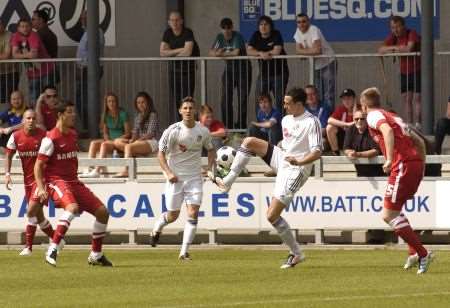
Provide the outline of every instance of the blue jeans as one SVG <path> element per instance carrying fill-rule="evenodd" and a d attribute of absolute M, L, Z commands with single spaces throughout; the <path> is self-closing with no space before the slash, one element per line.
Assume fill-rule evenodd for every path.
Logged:
<path fill-rule="evenodd" d="M 320 99 L 321 101 L 329 106 L 331 111 L 333 111 L 336 103 L 336 73 L 337 63 L 338 62 L 334 61 L 329 64 L 321 69 L 315 70 L 314 75 L 314 81 L 319 93 Z"/>

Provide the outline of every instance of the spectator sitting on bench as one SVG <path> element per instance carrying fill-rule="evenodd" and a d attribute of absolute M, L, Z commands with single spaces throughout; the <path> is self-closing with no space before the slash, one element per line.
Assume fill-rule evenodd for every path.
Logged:
<path fill-rule="evenodd" d="M 353 125 L 353 112 L 355 105 L 355 92 L 351 89 L 346 89 L 341 93 L 340 98 L 342 103 L 337 107 L 331 115 L 328 120 L 328 124 L 326 128 L 327 135 L 327 139 L 331 150 L 334 155 L 340 155 L 340 149 L 342 149 L 344 139 L 346 130 Z"/>
<path fill-rule="evenodd" d="M 277 145 L 282 138 L 281 129 L 281 113 L 277 108 L 273 106 L 271 96 L 268 94 L 261 94 L 258 99 L 259 108 L 256 117 L 258 121 L 252 121 L 249 130 L 249 136 L 258 138 L 266 141 L 273 145 Z"/>
<path fill-rule="evenodd" d="M 89 158 L 95 158 L 99 152 L 99 158 L 105 158 L 119 148 L 115 147 L 115 142 L 118 138 L 125 139 L 130 138 L 131 134 L 131 127 L 129 121 L 127 112 L 120 107 L 118 103 L 118 97 L 113 93 L 109 93 L 104 96 L 103 111 L 101 118 L 100 127 L 103 135 L 103 139 L 92 140 L 89 147 Z M 92 169 L 88 168 L 80 177 L 85 178 L 92 178 L 99 177 L 102 170 L 105 171 L 104 167 L 98 166 Z"/>
<path fill-rule="evenodd" d="M 22 122 L 22 118 L 25 111 L 27 107 L 26 106 L 23 95 L 20 91 L 15 91 L 11 93 L 10 100 L 10 107 L 5 111 L 0 113 L 0 124 L 5 127 L 0 127 L 0 148 L 6 148 L 7 143 L 12 133 L 23 126 Z"/>
<path fill-rule="evenodd" d="M 213 110 L 208 104 L 205 104 L 200 107 L 200 124 L 201 124 L 209 129 L 210 134 L 212 138 L 212 143 L 216 151 L 224 145 L 223 141 L 227 134 L 225 126 L 221 121 L 215 119 L 214 115 Z"/>
<path fill-rule="evenodd" d="M 356 110 L 353 115 L 354 125 L 348 128 L 345 133 L 345 137 L 343 149 L 346 156 L 351 159 L 364 158 L 371 158 L 381 154 L 380 150 L 378 146 L 369 134 L 366 118 L 366 114 L 361 110 Z M 378 176 L 385 176 L 385 175 L 380 164 L 355 164 L 355 168 L 357 172 L 357 176 L 371 177 Z"/>
<path fill-rule="evenodd" d="M 146 92 L 139 92 L 136 97 L 134 104 L 138 115 L 135 116 L 131 139 L 125 138 L 117 138 L 114 142 L 115 147 L 124 153 L 124 158 L 129 158 L 139 156 L 146 156 L 158 152 L 158 140 L 160 136 L 158 115 L 154 106 L 153 98 Z M 128 177 L 128 167 L 126 167 L 124 171 L 120 172 L 112 177 Z"/>

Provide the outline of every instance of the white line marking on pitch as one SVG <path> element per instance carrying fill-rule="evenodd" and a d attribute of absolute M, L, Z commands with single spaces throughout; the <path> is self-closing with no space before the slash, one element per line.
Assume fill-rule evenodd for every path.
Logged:
<path fill-rule="evenodd" d="M 246 306 L 250 305 L 271 304 L 276 304 L 306 302 L 325 302 L 342 301 L 365 300 L 385 298 L 392 299 L 392 298 L 413 297 L 425 297 L 429 296 L 450 295 L 450 291 L 445 292 L 435 292 L 423 293 L 401 294 L 376 295 L 370 296 L 371 295 L 363 296 L 349 296 L 335 297 L 313 298 L 283 299 L 259 301 L 237 302 L 233 302 L 217 304 L 198 304 L 186 305 L 164 306 L 156 306 L 156 308 L 191 308 L 214 307 L 223 307 Z"/>

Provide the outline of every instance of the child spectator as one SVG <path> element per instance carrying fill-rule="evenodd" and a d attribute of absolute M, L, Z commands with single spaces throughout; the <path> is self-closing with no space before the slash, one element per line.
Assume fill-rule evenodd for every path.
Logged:
<path fill-rule="evenodd" d="M 99 152 L 99 158 L 105 158 L 119 148 L 115 146 L 115 141 L 120 138 L 123 139 L 130 138 L 131 134 L 131 127 L 128 119 L 128 115 L 126 111 L 119 107 L 118 98 L 114 93 L 109 93 L 104 96 L 103 112 L 101 117 L 100 128 L 102 130 L 103 138 L 91 141 L 89 148 L 89 158 L 95 158 Z M 102 167 L 98 166 L 91 170 L 89 168 L 79 177 L 90 178 L 99 177 Z"/>
<path fill-rule="evenodd" d="M 273 145 L 277 145 L 282 138 L 281 129 L 281 114 L 277 108 L 273 106 L 272 102 L 272 98 L 267 94 L 263 94 L 259 96 L 258 101 L 259 108 L 256 116 L 257 120 L 255 123 L 255 121 L 251 122 L 251 126 L 249 130 L 249 136 L 255 137 L 266 141 Z"/>
<path fill-rule="evenodd" d="M 24 113 L 27 108 L 22 93 L 18 91 L 11 92 L 10 104 L 10 108 L 5 111 L 0 113 L 0 124 L 4 125 L 4 127 L 0 127 L 0 147 L 5 148 L 9 138 L 12 133 L 16 130 L 22 127 L 22 118 Z"/>
<path fill-rule="evenodd" d="M 226 136 L 227 132 L 225 127 L 223 123 L 214 117 L 213 109 L 207 104 L 205 104 L 200 107 L 200 123 L 209 129 L 210 134 L 212 138 L 212 143 L 215 149 L 217 150 L 223 146 L 223 140 Z"/>

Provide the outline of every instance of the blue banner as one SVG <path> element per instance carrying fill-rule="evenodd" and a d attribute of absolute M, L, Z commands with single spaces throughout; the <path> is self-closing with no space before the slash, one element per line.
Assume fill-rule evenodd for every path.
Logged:
<path fill-rule="evenodd" d="M 405 18 L 407 28 L 416 29 L 420 34 L 421 0 L 240 0 L 240 31 L 248 41 L 252 34 L 257 28 L 257 21 L 260 16 L 265 15 L 269 16 L 274 20 L 275 26 L 282 33 L 283 39 L 287 42 L 293 42 L 293 36 L 296 30 L 296 24 L 295 20 L 298 13 L 306 13 L 310 18 L 312 23 L 320 29 L 328 41 L 377 41 L 384 40 L 389 33 L 389 19 L 393 14 Z M 439 38 L 439 14 L 440 0 L 434 0 L 435 4 L 434 16 L 434 39 Z"/>

